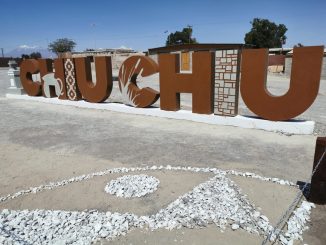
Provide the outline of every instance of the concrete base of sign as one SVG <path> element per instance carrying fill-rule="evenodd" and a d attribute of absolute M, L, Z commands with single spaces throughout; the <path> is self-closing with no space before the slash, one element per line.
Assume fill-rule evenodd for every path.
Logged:
<path fill-rule="evenodd" d="M 180 110 L 175 112 L 173 111 L 165 111 L 158 108 L 136 108 L 122 104 L 116 103 L 91 103 L 84 101 L 78 101 L 60 100 L 56 98 L 34 97 L 26 95 L 10 94 L 6 94 L 6 98 L 34 101 L 53 104 L 74 106 L 80 108 L 99 109 L 132 114 L 152 116 L 191 121 L 204 123 L 218 125 L 232 126 L 244 128 L 259 129 L 268 131 L 277 132 L 288 134 L 312 134 L 314 129 L 315 123 L 314 121 L 293 120 L 289 121 L 270 121 L 253 117 L 248 117 L 239 115 L 234 117 L 224 117 L 211 114 L 212 115 L 195 114 L 190 111 Z"/>

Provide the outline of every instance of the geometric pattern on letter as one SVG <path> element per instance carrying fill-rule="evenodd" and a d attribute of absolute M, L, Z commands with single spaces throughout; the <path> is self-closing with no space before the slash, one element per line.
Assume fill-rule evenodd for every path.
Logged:
<path fill-rule="evenodd" d="M 214 114 L 222 116 L 236 116 L 238 113 L 238 106 L 239 84 L 239 66 L 240 52 L 237 50 L 219 50 L 215 52 L 215 82 L 214 105 Z"/>
<path fill-rule="evenodd" d="M 77 88 L 75 76 L 75 68 L 72 59 L 66 59 L 64 64 L 65 70 L 65 77 L 67 89 L 67 95 L 69 100 L 77 100 L 79 99 L 77 93 Z"/>

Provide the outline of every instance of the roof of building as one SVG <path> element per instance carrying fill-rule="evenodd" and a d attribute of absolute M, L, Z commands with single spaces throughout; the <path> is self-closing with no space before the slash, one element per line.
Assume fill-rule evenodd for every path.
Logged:
<path fill-rule="evenodd" d="M 149 54 L 166 53 L 178 51 L 202 51 L 213 50 L 234 49 L 241 49 L 245 47 L 250 47 L 252 46 L 238 43 L 223 43 L 225 44 L 219 43 L 206 43 L 204 44 L 182 44 L 166 46 L 164 47 L 152 48 L 148 50 Z"/>
<path fill-rule="evenodd" d="M 279 51 L 283 52 L 281 51 L 285 52 L 288 52 L 292 50 L 292 48 L 271 48 L 270 47 L 269 52 L 281 52 Z"/>

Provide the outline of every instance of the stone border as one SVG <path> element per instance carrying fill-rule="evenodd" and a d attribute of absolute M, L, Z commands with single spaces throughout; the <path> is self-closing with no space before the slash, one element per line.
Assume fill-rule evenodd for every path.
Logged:
<path fill-rule="evenodd" d="M 175 112 L 173 111 L 165 111 L 158 108 L 136 108 L 117 103 L 90 103 L 82 100 L 78 101 L 60 100 L 56 98 L 32 97 L 33 96 L 24 95 L 6 94 L 6 97 L 12 99 L 17 99 L 40 102 L 52 104 L 73 106 L 81 108 L 107 110 L 117 112 L 166 118 L 184 120 L 209 124 L 216 125 L 233 126 L 242 128 L 259 129 L 267 131 L 284 133 L 287 134 L 309 135 L 313 133 L 315 122 L 313 121 L 271 121 L 238 115 L 234 117 L 226 117 L 214 115 L 215 114 L 208 115 L 192 113 L 191 111 L 181 110 Z"/>
<path fill-rule="evenodd" d="M 141 167 L 129 168 L 124 168 L 126 167 L 109 169 L 102 171 L 96 172 L 88 174 L 85 174 L 56 182 L 50 182 L 50 183 L 34 187 L 30 187 L 29 189 L 21 190 L 15 193 L 0 197 L 0 203 L 9 200 L 25 195 L 32 194 L 45 190 L 51 190 L 58 187 L 63 186 L 70 184 L 74 182 L 80 182 L 86 180 L 91 179 L 97 176 L 102 176 L 115 173 L 126 173 L 139 171 L 160 170 L 188 171 L 193 172 L 213 173 L 214 174 L 230 175 L 241 176 L 256 179 L 262 180 L 263 181 L 276 183 L 281 185 L 296 186 L 296 184 L 290 181 L 284 180 L 277 178 L 267 177 L 263 177 L 251 172 L 241 172 L 233 170 L 222 170 L 215 168 L 183 167 L 182 166 L 172 167 L 171 165 L 161 166 L 152 166 Z"/>

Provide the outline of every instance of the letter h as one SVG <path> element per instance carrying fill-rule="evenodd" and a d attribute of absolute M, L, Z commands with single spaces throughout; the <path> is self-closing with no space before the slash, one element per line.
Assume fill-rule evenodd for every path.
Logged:
<path fill-rule="evenodd" d="M 180 109 L 180 93 L 192 93 L 192 112 L 202 114 L 213 114 L 213 104 L 214 78 L 213 74 L 214 62 L 214 57 L 213 53 L 206 51 L 193 52 L 192 73 L 180 73 L 180 69 L 179 54 L 160 54 L 159 57 L 160 85 L 160 108 L 163 110 L 172 111 L 176 111 Z"/>

